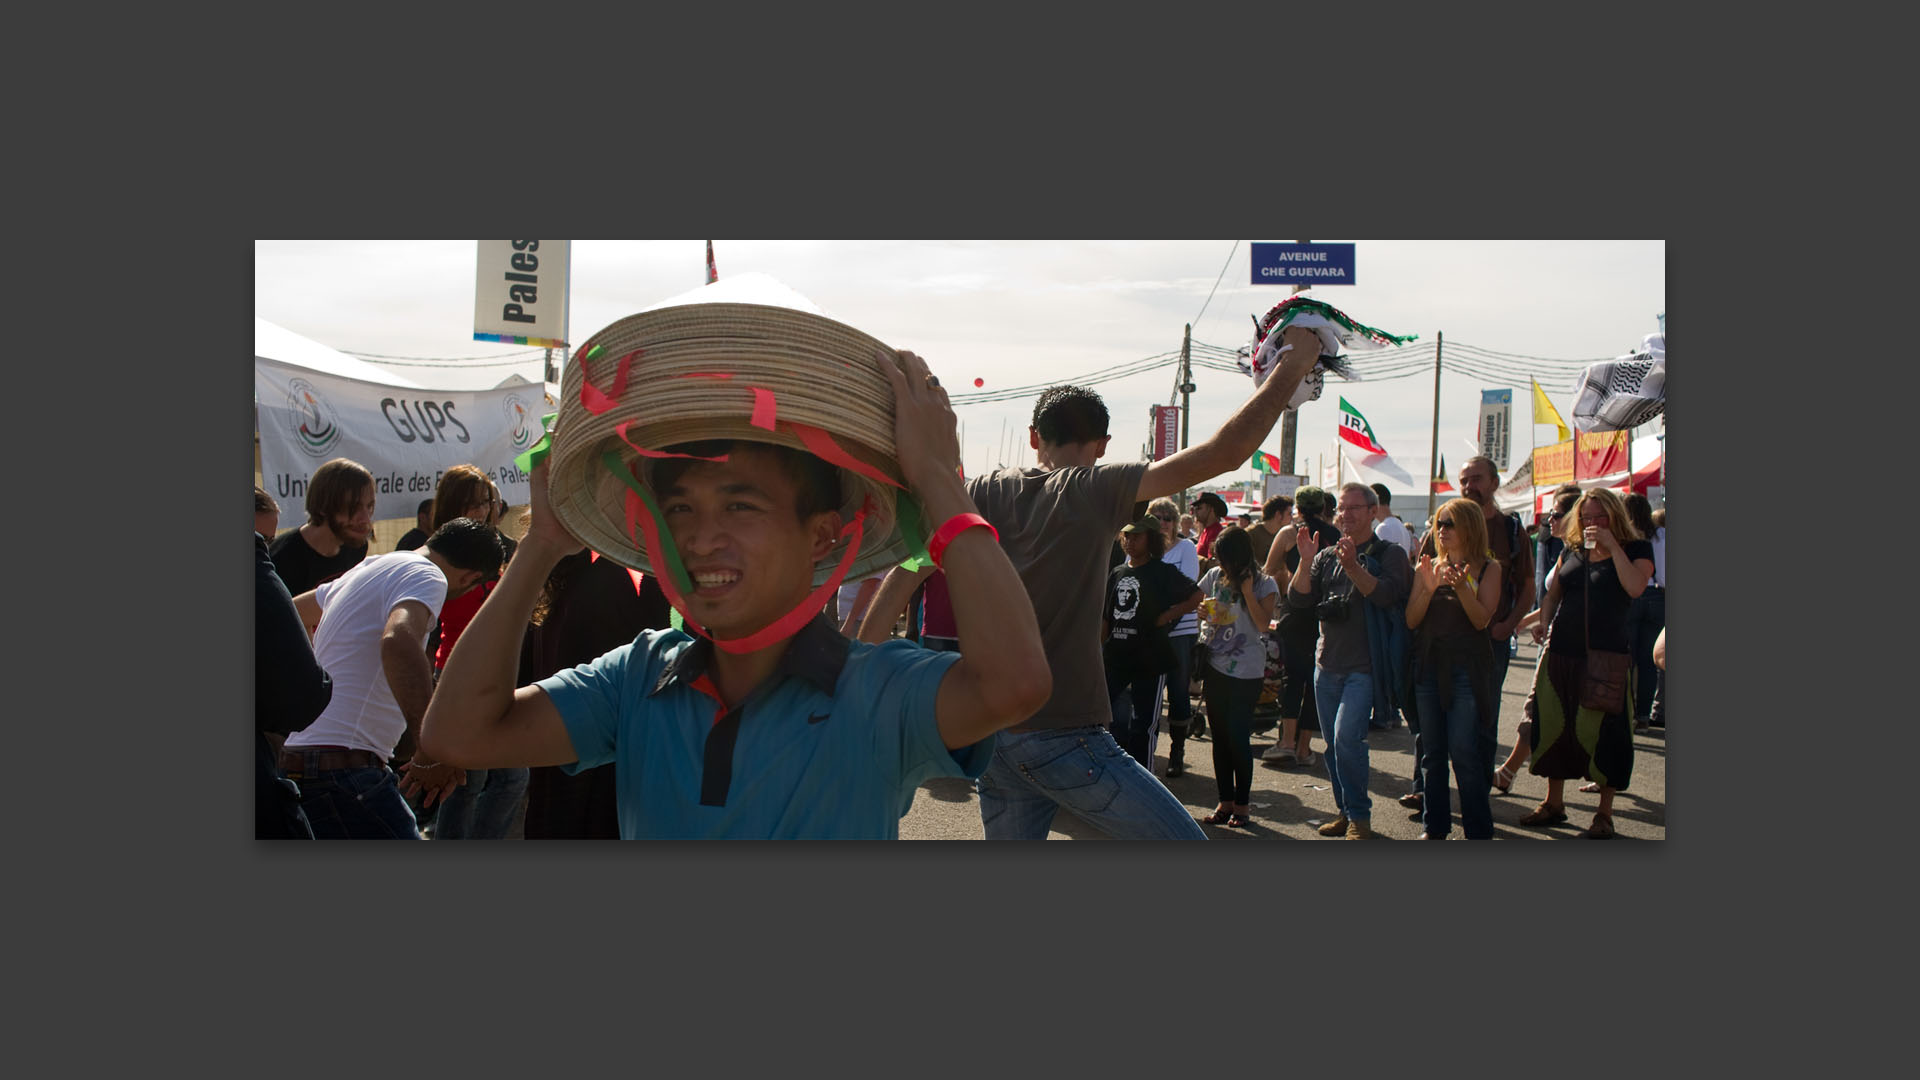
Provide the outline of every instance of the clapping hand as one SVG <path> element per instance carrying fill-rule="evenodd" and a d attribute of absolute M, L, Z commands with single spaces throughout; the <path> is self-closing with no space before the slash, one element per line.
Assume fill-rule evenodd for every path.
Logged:
<path fill-rule="evenodd" d="M 1355 543 L 1350 537 L 1342 536 L 1337 544 L 1338 558 L 1343 568 L 1350 574 L 1358 568 L 1357 553 L 1357 547 Z"/>
<path fill-rule="evenodd" d="M 1465 568 L 1449 562 L 1440 567 L 1438 575 L 1440 584 L 1448 586 L 1459 586 L 1467 577 Z"/>
<path fill-rule="evenodd" d="M 1311 528 L 1302 528 L 1295 533 L 1296 544 L 1302 563 L 1312 563 L 1320 548 L 1317 537 Z"/>
<path fill-rule="evenodd" d="M 1431 555 L 1422 554 L 1415 570 L 1415 574 L 1417 581 L 1430 591 L 1438 587 L 1439 581 L 1438 569 Z"/>

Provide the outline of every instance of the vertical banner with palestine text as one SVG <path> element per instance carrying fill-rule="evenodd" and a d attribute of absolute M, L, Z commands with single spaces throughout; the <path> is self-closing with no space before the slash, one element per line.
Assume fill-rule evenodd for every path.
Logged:
<path fill-rule="evenodd" d="M 567 347 L 570 246 L 569 240 L 479 240 L 477 244 L 474 339 L 549 348 Z"/>
<path fill-rule="evenodd" d="M 1510 452 L 1512 389 L 1483 390 L 1478 426 L 1480 453 L 1494 462 L 1497 470 L 1504 472 L 1508 468 Z"/>

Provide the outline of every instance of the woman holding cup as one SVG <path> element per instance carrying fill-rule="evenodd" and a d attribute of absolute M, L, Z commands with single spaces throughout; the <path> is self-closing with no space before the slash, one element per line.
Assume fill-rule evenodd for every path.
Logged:
<path fill-rule="evenodd" d="M 1629 786 L 1633 749 L 1629 623 L 1632 601 L 1643 592 L 1654 573 L 1652 545 L 1638 534 L 1618 493 L 1597 487 L 1581 494 L 1563 530 L 1567 545 L 1549 578 L 1548 590 L 1531 628 L 1536 644 L 1545 636 L 1547 647 L 1525 709 L 1531 724 L 1532 753 L 1529 770 L 1548 779 L 1548 797 L 1519 823 L 1538 827 L 1566 821 L 1562 790 L 1567 779 L 1587 778 L 1599 785 L 1599 806 L 1585 837 L 1612 839 L 1611 805 L 1614 793 Z M 1619 676 L 1610 702 L 1595 700 L 1604 696 L 1614 673 Z"/>

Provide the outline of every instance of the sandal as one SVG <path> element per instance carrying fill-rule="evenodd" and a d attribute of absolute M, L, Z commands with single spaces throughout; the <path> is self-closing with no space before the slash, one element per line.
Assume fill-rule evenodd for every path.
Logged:
<path fill-rule="evenodd" d="M 1583 793 L 1597 793 L 1601 790 L 1601 786 L 1596 782 L 1589 782 L 1580 786 L 1577 790 Z"/>
<path fill-rule="evenodd" d="M 1616 834 L 1612 822 L 1610 814 L 1596 814 L 1590 826 L 1582 835 L 1587 839 L 1613 839 Z"/>
<path fill-rule="evenodd" d="M 1424 801 L 1422 793 L 1408 793 L 1399 797 L 1398 802 L 1404 807 L 1415 810 L 1422 810 Z"/>
<path fill-rule="evenodd" d="M 1536 809 L 1519 820 L 1519 824 L 1526 826 L 1540 826 L 1561 823 L 1567 820 L 1568 816 L 1563 807 L 1553 807 L 1543 802 Z"/>
<path fill-rule="evenodd" d="M 1495 773 L 1492 782 L 1493 788 L 1503 794 L 1509 793 L 1516 777 L 1515 773 L 1510 770 L 1503 764 Z"/>
<path fill-rule="evenodd" d="M 1232 816 L 1228 811 L 1218 810 L 1205 817 L 1197 819 L 1201 824 L 1218 825 L 1224 825 L 1229 824 Z"/>
<path fill-rule="evenodd" d="M 1249 814 L 1235 813 L 1231 815 L 1228 825 L 1232 827 L 1249 828 L 1251 823 Z"/>

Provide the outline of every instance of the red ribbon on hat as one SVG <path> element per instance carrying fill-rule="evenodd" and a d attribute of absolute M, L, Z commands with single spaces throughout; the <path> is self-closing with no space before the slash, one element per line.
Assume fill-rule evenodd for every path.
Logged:
<path fill-rule="evenodd" d="M 583 365 L 580 398 L 582 406 L 596 416 L 613 408 L 626 387 L 633 359 L 643 351 L 637 348 L 618 360 L 615 377 L 610 392 L 602 392 L 587 379 L 584 358 L 580 361 Z"/>

